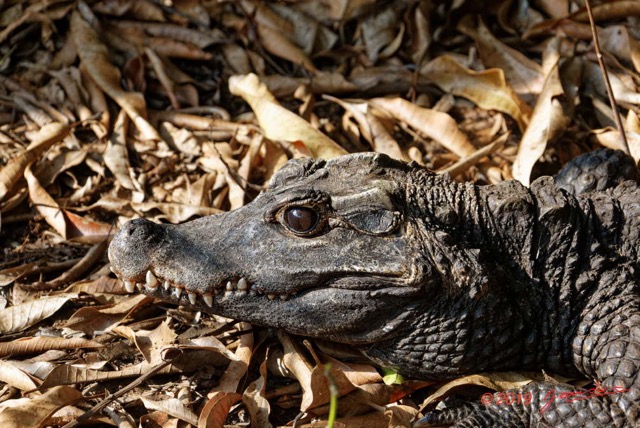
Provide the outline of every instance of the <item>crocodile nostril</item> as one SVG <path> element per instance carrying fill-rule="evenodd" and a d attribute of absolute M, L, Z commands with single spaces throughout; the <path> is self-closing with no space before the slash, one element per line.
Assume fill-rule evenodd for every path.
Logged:
<path fill-rule="evenodd" d="M 142 218 L 138 218 L 125 223 L 118 234 L 121 235 L 121 239 L 126 239 L 138 242 L 143 241 L 147 242 L 157 240 L 163 233 L 159 233 L 163 226 Z"/>

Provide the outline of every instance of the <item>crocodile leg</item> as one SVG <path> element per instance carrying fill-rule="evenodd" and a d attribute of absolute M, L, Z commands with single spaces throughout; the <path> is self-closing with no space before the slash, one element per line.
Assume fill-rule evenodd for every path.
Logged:
<path fill-rule="evenodd" d="M 574 427 L 591 426 L 614 427 L 632 427 L 640 424 L 640 298 L 633 289 L 625 294 L 598 296 L 592 301 L 601 303 L 587 306 L 581 316 L 582 321 L 578 326 L 573 345 L 574 360 L 576 367 L 586 375 L 596 380 L 596 388 L 582 389 L 563 384 L 541 383 L 532 383 L 520 389 L 482 395 L 480 402 L 457 402 L 445 409 L 431 412 L 415 424 L 413 428 L 451 425 L 457 427 L 532 427 L 559 426 Z M 634 284 L 623 274 L 621 280 Z"/>
<path fill-rule="evenodd" d="M 433 411 L 414 424 L 413 428 L 449 426 L 460 427 L 558 427 L 621 427 L 634 426 L 629 423 L 620 407 L 613 401 L 612 397 L 630 393 L 624 388 L 604 388 L 582 389 L 563 384 L 546 383 L 532 383 L 522 388 L 496 393 L 484 393 L 480 402 L 455 402 L 445 409 Z"/>

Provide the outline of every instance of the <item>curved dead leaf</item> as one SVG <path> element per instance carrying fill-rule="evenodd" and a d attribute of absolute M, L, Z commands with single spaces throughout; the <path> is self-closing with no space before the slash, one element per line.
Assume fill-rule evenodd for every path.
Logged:
<path fill-rule="evenodd" d="M 25 150 L 25 151 L 10 159 L 6 165 L 0 169 L 0 203 L 9 192 L 10 192 L 21 177 L 29 164 L 37 160 L 42 153 L 54 144 L 63 140 L 70 133 L 70 127 L 64 124 L 58 122 L 54 122 L 45 125 L 39 130 L 36 136 Z"/>
<path fill-rule="evenodd" d="M 42 296 L 36 300 L 32 300 L 18 305 L 11 306 L 0 311 L 0 334 L 6 334 L 15 333 L 24 330 L 29 327 L 56 313 L 67 301 L 79 297 L 74 293 L 55 296 Z"/>
<path fill-rule="evenodd" d="M 142 93 L 125 91 L 120 86 L 121 75 L 119 70 L 110 62 L 108 49 L 100 40 L 97 33 L 93 29 L 80 15 L 76 10 L 71 17 L 71 35 L 77 47 L 82 66 L 97 85 L 115 101 L 127 114 L 140 132 L 143 140 L 162 140 L 157 131 L 146 121 L 146 105 Z"/>
<path fill-rule="evenodd" d="M 447 383 L 439 388 L 436 392 L 432 394 L 423 401 L 421 408 L 424 408 L 432 403 L 440 400 L 445 397 L 454 388 L 466 385 L 471 385 L 482 386 L 497 391 L 503 391 L 509 389 L 519 388 L 535 380 L 522 373 L 510 372 L 497 372 L 487 374 L 466 376 L 459 378 Z"/>
<path fill-rule="evenodd" d="M 260 366 L 259 370 L 260 374 L 259 378 L 249 384 L 249 386 L 244 391 L 242 400 L 250 415 L 252 426 L 268 428 L 272 426 L 269 421 L 270 405 L 265 395 L 266 391 L 267 375 L 267 364 L 265 360 Z"/>
<path fill-rule="evenodd" d="M 41 395 L 28 398 L 23 398 L 12 400 L 8 400 L 0 404 L 0 425 L 4 428 L 17 428 L 28 427 L 39 428 L 48 426 L 47 420 L 59 409 L 65 406 L 73 404 L 84 399 L 83 394 L 74 388 L 61 386 L 61 387 L 52 388 Z"/>
<path fill-rule="evenodd" d="M 566 104 L 571 101 L 565 99 L 558 65 L 556 64 L 547 77 L 543 91 L 537 101 L 530 123 L 523 136 L 519 146 L 517 155 L 513 165 L 513 177 L 528 187 L 530 182 L 530 176 L 532 168 L 544 151 L 548 143 L 558 138 L 565 130 L 570 121 Z"/>
<path fill-rule="evenodd" d="M 503 71 L 499 69 L 492 69 L 479 72 L 465 68 L 450 56 L 444 55 L 436 58 L 425 65 L 420 71 L 423 76 L 446 92 L 469 99 L 483 109 L 499 111 L 509 115 L 517 122 L 520 129 L 525 130 L 529 122 L 531 114 L 531 108 L 519 98 L 515 92 L 506 82 Z"/>
<path fill-rule="evenodd" d="M 8 361 L 0 361 L 0 381 L 20 390 L 25 391 L 30 391 L 38 388 L 39 384 L 33 377 Z"/>
<path fill-rule="evenodd" d="M 203 407 L 198 419 L 197 428 L 221 427 L 225 424 L 229 411 L 233 405 L 242 399 L 242 395 L 230 392 L 217 391 L 206 403 Z"/>
<path fill-rule="evenodd" d="M 29 195 L 32 203 L 38 212 L 43 216 L 45 220 L 63 239 L 67 239 L 67 226 L 63 212 L 57 203 L 46 191 L 41 185 L 37 178 L 33 174 L 29 165 L 24 171 L 24 175 L 27 181 L 29 191 Z"/>
<path fill-rule="evenodd" d="M 278 331 L 278 336 L 284 348 L 284 354 L 282 358 L 283 364 L 298 381 L 303 389 L 303 395 L 300 407 L 301 411 L 306 411 L 328 403 L 331 396 L 329 388 L 329 380 L 326 374 L 324 365 L 318 365 L 312 366 L 298 350 L 289 336 L 282 331 Z M 340 369 L 331 367 L 330 372 L 332 380 L 338 391 L 338 398 L 353 391 L 357 388 L 345 375 Z"/>
<path fill-rule="evenodd" d="M 113 174 L 120 185 L 129 190 L 141 191 L 140 186 L 131 176 L 131 167 L 129 163 L 128 153 L 126 145 L 127 126 L 128 118 L 123 109 L 118 115 L 112 132 L 108 140 L 106 149 L 103 155 L 105 164 Z"/>
<path fill-rule="evenodd" d="M 402 153 L 398 143 L 384 126 L 381 119 L 372 112 L 367 103 L 363 101 L 359 102 L 348 102 L 325 94 L 323 98 L 330 100 L 336 103 L 346 110 L 357 123 L 361 133 L 362 137 L 368 141 L 376 152 L 385 154 L 396 159 L 408 161 L 408 157 Z"/>
<path fill-rule="evenodd" d="M 616 150 L 625 150 L 618 130 L 613 128 L 608 127 L 603 129 L 593 130 L 591 136 L 602 146 Z M 627 131 L 626 133 L 627 141 L 631 155 L 637 163 L 640 162 L 640 132 Z"/>
<path fill-rule="evenodd" d="M 540 65 L 527 57 L 521 52 L 512 48 L 498 40 L 488 29 L 480 17 L 476 24 L 470 14 L 457 25 L 459 30 L 473 38 L 478 45 L 478 50 L 484 66 L 488 68 L 498 68 L 503 70 L 505 77 L 516 93 L 527 94 L 538 94 L 542 90 L 545 80 L 544 74 Z"/>
<path fill-rule="evenodd" d="M 100 307 L 83 307 L 79 309 L 70 317 L 65 326 L 74 330 L 81 331 L 90 334 L 96 331 L 105 331 L 114 327 L 123 319 L 141 307 L 153 301 L 153 298 L 143 295 L 136 295 L 126 299 L 115 305 L 107 305 Z"/>
<path fill-rule="evenodd" d="M 152 400 L 142 396 L 140 398 L 146 409 L 154 411 L 161 411 L 195 426 L 198 422 L 198 416 L 183 404 L 182 401 L 176 398 L 170 398 L 158 401 Z"/>
<path fill-rule="evenodd" d="M 236 391 L 239 384 L 245 375 L 251 359 L 253 347 L 253 335 L 250 324 L 242 321 L 239 325 L 239 329 L 245 332 L 240 339 L 240 343 L 235 353 L 236 358 L 230 362 L 217 387 L 213 390 L 213 394 L 216 394 L 220 391 L 231 393 Z M 212 396 L 211 392 L 208 396 Z"/>
<path fill-rule="evenodd" d="M 330 158 L 347 153 L 344 149 L 303 119 L 280 105 L 264 84 L 260 82 L 256 74 L 249 74 L 244 76 L 232 76 L 229 80 L 229 89 L 232 94 L 241 97 L 251 106 L 266 137 L 272 140 L 289 142 L 298 141 L 303 141 L 315 157 Z"/>
<path fill-rule="evenodd" d="M 430 109 L 420 107 L 402 98 L 375 98 L 368 101 L 371 105 L 384 111 L 398 120 L 404 122 L 413 128 L 436 141 L 451 152 L 461 157 L 465 157 L 476 151 L 475 147 L 471 144 L 468 138 L 458 127 L 456 122 L 452 117 L 445 113 Z"/>

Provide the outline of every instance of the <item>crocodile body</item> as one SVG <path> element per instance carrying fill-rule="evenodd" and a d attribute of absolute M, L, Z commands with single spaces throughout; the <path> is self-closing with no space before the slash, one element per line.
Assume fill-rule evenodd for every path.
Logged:
<path fill-rule="evenodd" d="M 634 162 L 617 152 L 601 151 L 576 160 L 555 178 L 543 176 L 527 188 L 514 181 L 488 186 L 455 183 L 449 176 L 436 175 L 417 165 L 399 162 L 378 154 L 355 154 L 324 161 L 291 161 L 272 178 L 268 189 L 243 208 L 177 225 L 160 225 L 139 218 L 126 224 L 111 243 L 109 254 L 113 269 L 130 290 L 137 284 L 145 293 L 202 310 L 292 332 L 356 345 L 370 358 L 413 378 L 446 379 L 477 372 L 542 369 L 567 376 L 584 375 L 597 381 L 608 393 L 592 394 L 568 385 L 530 384 L 516 393 L 531 393 L 532 401 L 506 404 L 466 402 L 427 415 L 417 426 L 453 423 L 459 426 L 637 426 L 640 422 L 640 194 Z M 563 399 L 549 399 L 564 391 Z M 571 394 L 584 398 L 568 400 Z"/>

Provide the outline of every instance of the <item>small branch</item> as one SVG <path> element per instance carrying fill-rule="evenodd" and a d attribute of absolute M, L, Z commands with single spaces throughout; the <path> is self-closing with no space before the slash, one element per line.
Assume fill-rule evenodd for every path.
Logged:
<path fill-rule="evenodd" d="M 163 361 L 163 362 L 154 367 L 148 372 L 138 378 L 130 384 L 111 395 L 95 406 L 80 416 L 75 420 L 70 422 L 63 426 L 63 428 L 74 428 L 87 421 L 96 414 L 101 411 L 112 402 L 137 387 L 145 381 L 172 363 L 169 361 Z"/>
<path fill-rule="evenodd" d="M 585 0 L 585 3 L 592 33 L 594 41 L 594 46 L 599 65 L 602 71 L 610 104 L 612 109 L 615 122 L 621 137 L 623 148 L 626 153 L 630 155 L 630 151 L 625 131 L 623 127 L 622 123 L 613 92 L 606 67 L 604 63 L 602 52 L 600 46 L 594 19 L 591 8 L 590 2 L 589 0 Z"/>

